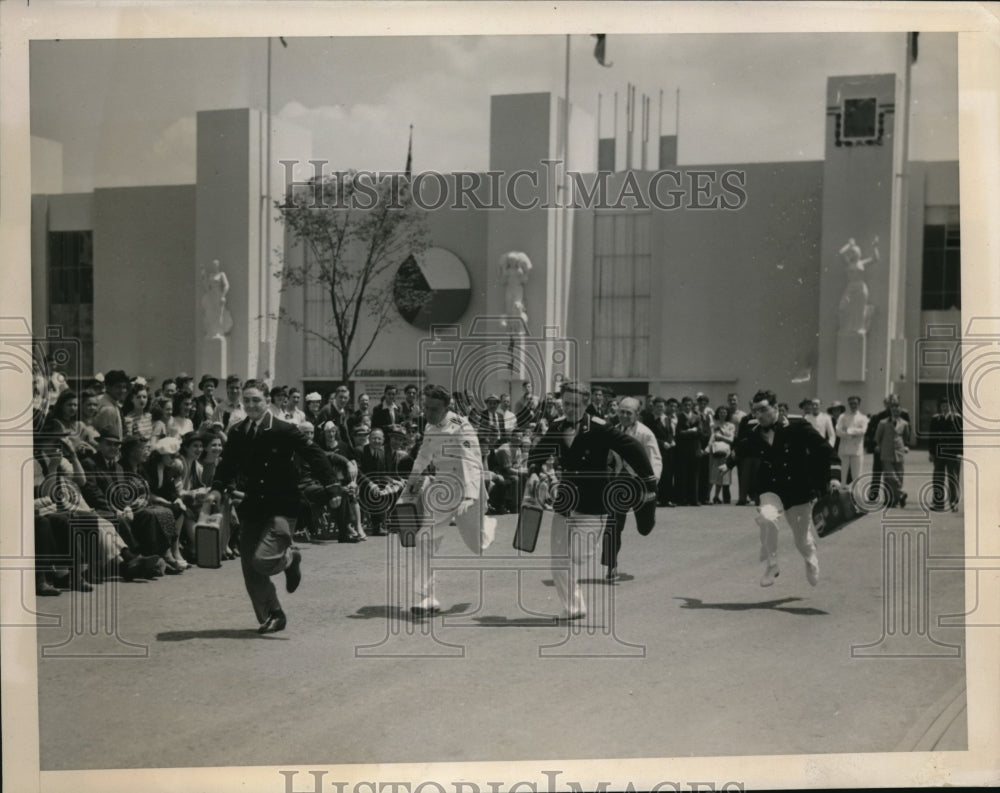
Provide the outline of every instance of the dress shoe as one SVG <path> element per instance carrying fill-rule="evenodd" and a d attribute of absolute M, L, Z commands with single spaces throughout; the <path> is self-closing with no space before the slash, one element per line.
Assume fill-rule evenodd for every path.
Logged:
<path fill-rule="evenodd" d="M 36 596 L 57 596 L 61 595 L 61 591 L 50 583 L 46 581 L 41 581 L 36 584 Z"/>
<path fill-rule="evenodd" d="M 285 615 L 281 612 L 275 612 L 270 615 L 258 629 L 258 633 L 263 634 L 274 633 L 279 632 L 285 629 L 287 622 Z"/>
<path fill-rule="evenodd" d="M 905 508 L 908 496 L 908 493 L 902 492 L 899 497 L 899 508 Z"/>
<path fill-rule="evenodd" d="M 620 576 L 617 567 L 611 567 L 606 576 L 606 581 L 615 581 L 619 580 Z"/>
<path fill-rule="evenodd" d="M 292 551 L 292 561 L 285 570 L 286 578 L 286 590 L 290 593 L 294 593 L 299 586 L 302 578 L 301 569 L 301 553 L 298 551 Z M 283 621 L 281 626 L 284 627 Z"/>
<path fill-rule="evenodd" d="M 779 575 L 779 569 L 777 563 L 769 564 L 768 565 L 759 582 L 761 587 L 767 587 L 772 586 Z"/>
<path fill-rule="evenodd" d="M 819 569 L 818 560 L 814 559 L 807 559 L 805 563 L 807 580 L 811 586 L 817 586 L 819 579 Z"/>

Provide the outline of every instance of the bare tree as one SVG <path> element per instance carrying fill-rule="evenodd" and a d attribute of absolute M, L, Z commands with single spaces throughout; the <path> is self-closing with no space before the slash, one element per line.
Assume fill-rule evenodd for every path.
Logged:
<path fill-rule="evenodd" d="M 428 234 L 425 212 L 414 203 L 408 183 L 397 176 L 376 181 L 370 173 L 349 171 L 321 175 L 295 190 L 276 206 L 284 224 L 304 252 L 302 257 L 285 257 L 279 276 L 282 292 L 290 287 L 321 288 L 329 295 L 331 318 L 328 327 L 310 327 L 282 307 L 276 318 L 303 333 L 325 341 L 340 357 L 343 382 L 348 383 L 382 331 L 401 318 L 397 310 L 413 315 L 419 311 L 429 298 L 418 268 L 399 266 L 426 250 Z M 371 321 L 370 332 L 359 338 L 359 324 L 365 316 Z"/>

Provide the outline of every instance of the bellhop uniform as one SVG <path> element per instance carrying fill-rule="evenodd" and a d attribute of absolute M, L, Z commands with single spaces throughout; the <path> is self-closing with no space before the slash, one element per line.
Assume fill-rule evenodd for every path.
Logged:
<path fill-rule="evenodd" d="M 231 487 L 245 492 L 245 497 L 237 508 L 241 524 L 241 561 L 245 583 L 258 619 L 261 623 L 282 610 L 270 577 L 286 570 L 292 561 L 292 534 L 299 509 L 299 472 L 293 461 L 296 455 L 305 462 L 314 476 L 324 485 L 335 485 L 335 474 L 323 451 L 291 424 L 265 413 L 252 435 L 248 434 L 254 422 L 249 417 L 233 427 L 229 435 L 211 487 L 221 492 Z"/>
<path fill-rule="evenodd" d="M 555 457 L 559 478 L 551 536 L 551 549 L 555 587 L 568 618 L 586 615 L 586 601 L 579 582 L 593 555 L 593 548 L 603 531 L 606 513 L 621 510 L 623 505 L 610 504 L 611 494 L 607 489 L 611 479 L 607 464 L 609 452 L 614 451 L 630 467 L 642 484 L 648 497 L 655 497 L 657 482 L 649 459 L 640 441 L 607 424 L 605 420 L 586 412 L 576 425 L 564 418 L 556 419 L 529 454 L 528 471 L 538 475 L 549 457 Z M 557 565 L 557 560 L 569 557 L 569 567 Z"/>
<path fill-rule="evenodd" d="M 433 475 L 425 478 L 421 492 L 422 516 L 420 528 L 417 533 L 417 546 L 430 543 L 430 553 L 424 555 L 415 572 L 414 590 L 418 602 L 423 608 L 438 607 L 434 597 L 434 575 L 430 567 L 430 558 L 438 552 L 448 533 L 450 521 L 455 517 L 459 534 L 467 547 L 475 554 L 480 555 L 493 541 L 496 521 L 485 516 L 485 497 L 481 451 L 475 429 L 467 419 L 449 411 L 439 424 L 427 423 L 412 469 L 414 474 L 424 473 L 432 466 Z M 473 504 L 462 514 L 456 514 L 463 499 L 473 500 Z"/>
<path fill-rule="evenodd" d="M 761 461 L 758 476 L 760 506 L 757 521 L 760 528 L 761 549 L 760 560 L 777 571 L 778 527 L 786 523 L 791 529 L 797 549 L 818 578 L 816 535 L 812 520 L 812 501 L 827 490 L 830 481 L 840 479 L 840 462 L 832 446 L 804 418 L 790 418 L 785 425 L 779 421 L 772 425 L 774 433 L 770 444 L 765 437 L 765 428 L 759 425 L 753 428 L 747 440 L 748 451 L 759 456 Z"/>

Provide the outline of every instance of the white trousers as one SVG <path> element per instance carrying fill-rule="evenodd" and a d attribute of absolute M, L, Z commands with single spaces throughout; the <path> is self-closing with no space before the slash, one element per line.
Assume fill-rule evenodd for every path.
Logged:
<path fill-rule="evenodd" d="M 601 571 L 599 550 L 605 522 L 605 516 L 573 513 L 568 517 L 557 513 L 553 517 L 551 533 L 551 548 L 553 580 L 562 605 L 570 614 L 586 613 L 586 599 L 581 581 L 598 581 L 601 577 Z"/>
<path fill-rule="evenodd" d="M 760 528 L 761 551 L 759 559 L 772 565 L 777 563 L 778 535 L 780 526 L 787 526 L 791 530 L 797 549 L 805 560 L 817 562 L 816 551 L 816 535 L 812 520 L 812 502 L 785 508 L 779 496 L 771 491 L 760 494 L 760 504 L 756 521 Z"/>
<path fill-rule="evenodd" d="M 435 578 L 432 559 L 439 554 L 447 539 L 446 551 L 453 547 L 458 548 L 458 537 L 474 555 L 481 555 L 491 544 L 495 534 L 496 522 L 494 518 L 485 516 L 482 498 L 472 504 L 465 513 L 457 516 L 457 510 L 439 511 L 425 511 L 422 516 L 421 525 L 416 535 L 416 558 L 413 573 L 413 589 L 417 603 L 425 599 L 434 600 Z M 449 525 L 454 517 L 458 526 Z"/>
<path fill-rule="evenodd" d="M 863 454 L 847 455 L 841 457 L 842 464 L 843 482 L 848 483 L 856 480 L 862 475 L 863 461 Z"/>

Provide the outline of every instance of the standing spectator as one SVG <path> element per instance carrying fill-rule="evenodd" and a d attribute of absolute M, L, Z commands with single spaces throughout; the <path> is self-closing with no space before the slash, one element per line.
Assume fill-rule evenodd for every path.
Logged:
<path fill-rule="evenodd" d="M 270 402 L 267 407 L 268 412 L 276 418 L 285 421 L 285 411 L 288 400 L 288 390 L 286 386 L 281 386 L 275 385 L 268 393 Z"/>
<path fill-rule="evenodd" d="M 711 435 L 714 418 L 714 411 L 711 406 L 709 397 L 705 394 L 698 392 L 696 396 L 696 407 L 700 422 L 698 468 L 698 483 L 697 487 L 698 501 L 700 505 L 706 505 L 710 503 L 710 494 L 712 479 L 711 465 L 712 465 L 711 455 L 708 450 L 708 446 Z"/>
<path fill-rule="evenodd" d="M 404 387 L 404 400 L 400 405 L 400 422 L 403 426 L 416 422 L 420 415 L 420 406 L 417 398 L 418 394 L 417 386 L 413 384 L 409 384 Z"/>
<path fill-rule="evenodd" d="M 905 508 L 908 493 L 903 491 L 904 459 L 909 450 L 910 434 L 909 422 L 902 418 L 900 405 L 896 401 L 889 405 L 889 416 L 881 420 L 876 431 L 875 440 L 882 466 L 883 476 L 888 488 L 890 497 L 888 506 Z"/>
<path fill-rule="evenodd" d="M 505 391 L 499 394 L 500 399 L 499 403 L 498 412 L 501 417 L 504 439 L 509 438 L 510 434 L 517 425 L 517 419 L 515 415 L 511 410 L 511 398 Z"/>
<path fill-rule="evenodd" d="M 201 427 L 206 420 L 210 421 L 214 418 L 218 408 L 218 403 L 215 397 L 215 393 L 219 383 L 218 378 L 205 373 L 201 378 L 198 388 L 202 393 L 194 399 L 194 413 L 192 420 L 195 427 Z"/>
<path fill-rule="evenodd" d="M 848 397 L 848 408 L 837 420 L 835 430 L 840 444 L 836 448 L 842 463 L 845 484 L 850 484 L 861 476 L 863 469 L 864 451 L 863 442 L 869 423 L 868 417 L 860 412 L 861 396 L 853 395 Z"/>
<path fill-rule="evenodd" d="M 708 452 L 711 459 L 710 472 L 712 476 L 712 487 L 711 504 L 731 504 L 730 475 L 731 467 L 726 464 L 732 452 L 736 429 L 729 419 L 729 410 L 727 406 L 719 406 L 715 411 L 708 448 Z"/>
<path fill-rule="evenodd" d="M 105 433 L 112 435 L 121 439 L 124 435 L 125 424 L 123 413 L 123 406 L 131 387 L 130 380 L 123 370 L 111 370 L 105 377 L 105 394 L 100 398 L 97 412 L 91 422 L 98 434 Z"/>
<path fill-rule="evenodd" d="M 642 446 L 657 484 L 662 474 L 662 459 L 656 437 L 650 429 L 638 420 L 640 405 L 638 399 L 627 397 L 621 400 L 618 407 L 619 423 L 618 428 L 626 435 L 636 439 Z M 608 568 L 606 579 L 611 581 L 618 580 L 618 558 L 621 547 L 621 539 L 626 520 L 626 511 L 609 510 L 602 539 L 602 564 Z M 610 452 L 618 475 L 634 480 L 639 480 L 635 470 L 615 452 Z"/>
<path fill-rule="evenodd" d="M 677 418 L 676 441 L 676 462 L 675 483 L 677 495 L 677 503 L 681 505 L 699 506 L 699 476 L 701 445 L 701 416 L 695 409 L 694 400 L 690 397 L 684 397 L 681 401 L 681 410 Z"/>
<path fill-rule="evenodd" d="M 172 400 L 178 390 L 179 390 L 175 378 L 167 378 L 162 383 L 157 395 L 166 397 Z"/>
<path fill-rule="evenodd" d="M 372 429 L 383 429 L 391 425 L 398 423 L 400 418 L 400 407 L 396 404 L 398 392 L 395 385 L 390 384 L 385 386 L 382 399 L 379 405 L 375 407 L 372 413 Z"/>
<path fill-rule="evenodd" d="M 839 454 L 840 450 L 840 436 L 836 434 L 836 428 L 839 420 L 846 410 L 845 406 L 840 402 L 835 400 L 827 409 L 826 413 L 830 416 L 831 423 L 834 428 L 835 434 L 834 450 Z"/>
<path fill-rule="evenodd" d="M 304 420 L 313 425 L 318 434 L 321 433 L 321 421 L 319 416 L 322 403 L 322 396 L 317 392 L 310 392 L 305 397 L 305 401 Z"/>
<path fill-rule="evenodd" d="M 523 389 L 522 394 L 514 406 L 514 412 L 519 415 L 525 408 L 528 404 L 531 397 L 535 397 L 535 405 L 539 405 L 539 401 L 533 391 L 533 385 L 531 381 L 525 380 L 522 384 Z"/>
<path fill-rule="evenodd" d="M 839 463 L 831 446 L 804 420 L 797 417 L 781 419 L 776 408 L 776 397 L 773 391 L 762 390 L 753 395 L 752 412 L 758 423 L 747 442 L 756 446 L 761 459 L 760 476 L 760 505 L 757 518 L 761 543 L 760 560 L 767 564 L 759 585 L 766 587 L 773 585 L 779 574 L 777 551 L 779 528 L 786 525 L 791 529 L 797 549 L 805 561 L 806 577 L 811 586 L 817 585 L 819 578 L 819 565 L 816 550 L 816 533 L 812 521 L 813 500 L 839 484 Z M 733 466 L 730 460 L 725 466 Z"/>
<path fill-rule="evenodd" d="M 929 430 L 929 453 L 933 468 L 933 510 L 943 512 L 946 489 L 950 511 L 957 512 L 960 498 L 960 476 L 961 458 L 963 451 L 963 425 L 961 417 L 953 412 L 950 399 L 946 395 L 938 401 L 938 411 L 931 419 Z"/>
<path fill-rule="evenodd" d="M 738 430 L 740 423 L 744 417 L 748 415 L 745 411 L 741 410 L 739 406 L 739 398 L 738 394 L 734 392 L 727 395 L 727 404 L 729 411 L 729 420 Z"/>
<path fill-rule="evenodd" d="M 300 389 L 296 387 L 291 387 L 288 393 L 288 402 L 285 409 L 285 420 L 297 425 L 302 424 L 306 419 L 305 413 L 301 407 L 302 397 Z"/>
<path fill-rule="evenodd" d="M 523 403 L 518 402 L 522 406 L 516 410 L 516 426 L 525 429 L 533 424 L 537 425 L 542 416 L 542 411 L 539 399 L 536 394 L 529 394 L 525 399 Z"/>
<path fill-rule="evenodd" d="M 677 416 L 678 401 L 672 398 L 667 400 L 662 397 L 655 397 L 652 402 L 652 414 L 647 425 L 656 438 L 661 456 L 662 468 L 657 491 L 657 505 L 663 507 L 674 507 L 675 493 L 674 486 Z"/>
<path fill-rule="evenodd" d="M 606 400 L 608 395 L 603 387 L 599 386 L 595 386 L 591 388 L 590 401 L 587 407 L 587 412 L 591 415 L 596 416 L 600 418 L 604 418 L 606 413 Z"/>
<path fill-rule="evenodd" d="M 152 425 L 150 441 L 153 445 L 162 438 L 168 437 L 168 425 L 173 415 L 173 399 L 165 394 L 155 397 L 151 411 Z"/>
<path fill-rule="evenodd" d="M 284 571 L 287 591 L 294 592 L 301 582 L 301 552 L 292 548 L 292 535 L 299 504 L 297 457 L 304 461 L 322 485 L 335 485 L 334 474 L 322 450 L 305 437 L 294 427 L 268 414 L 264 386 L 251 379 L 243 385 L 243 402 L 248 418 L 235 426 L 229 436 L 208 497 L 210 504 L 219 505 L 223 491 L 233 488 L 237 481 L 245 482 L 245 495 L 238 509 L 241 526 L 241 560 L 245 582 L 262 634 L 280 631 L 286 627 L 287 618 L 278 600 L 271 576 Z"/>
<path fill-rule="evenodd" d="M 869 495 L 869 500 L 876 501 L 879 497 L 883 469 L 881 457 L 878 451 L 878 445 L 876 439 L 877 430 L 882 421 L 890 416 L 892 404 L 899 406 L 899 397 L 895 394 L 888 394 L 884 400 L 884 409 L 870 418 L 864 439 L 865 449 L 873 455 L 872 464 L 872 480 Z M 906 410 L 900 409 L 899 416 L 909 423 L 909 415 Z"/>
<path fill-rule="evenodd" d="M 504 422 L 499 410 L 500 398 L 495 394 L 489 394 L 485 399 L 486 409 L 476 417 L 470 416 L 471 421 L 477 432 L 481 452 L 486 459 L 498 446 L 505 441 Z"/>
<path fill-rule="evenodd" d="M 806 413 L 804 417 L 833 448 L 836 444 L 836 435 L 833 423 L 830 416 L 826 413 L 821 411 L 821 401 L 817 398 L 810 399 L 806 408 Z"/>
<path fill-rule="evenodd" d="M 370 396 L 366 393 L 362 392 L 357 398 L 358 408 L 352 412 L 348 419 L 348 426 L 352 439 L 356 434 L 358 426 L 365 426 L 370 430 L 373 424 L 370 402 Z"/>
<path fill-rule="evenodd" d="M 338 441 L 341 446 L 348 449 L 352 446 L 351 429 L 349 425 L 349 413 L 350 391 L 346 385 L 338 385 L 327 404 L 320 412 L 319 416 L 321 423 L 332 422 L 338 429 Z"/>
<path fill-rule="evenodd" d="M 241 378 L 237 375 L 229 375 L 226 379 L 226 401 L 220 405 L 219 411 L 223 427 L 227 430 L 245 417 L 241 401 Z"/>

